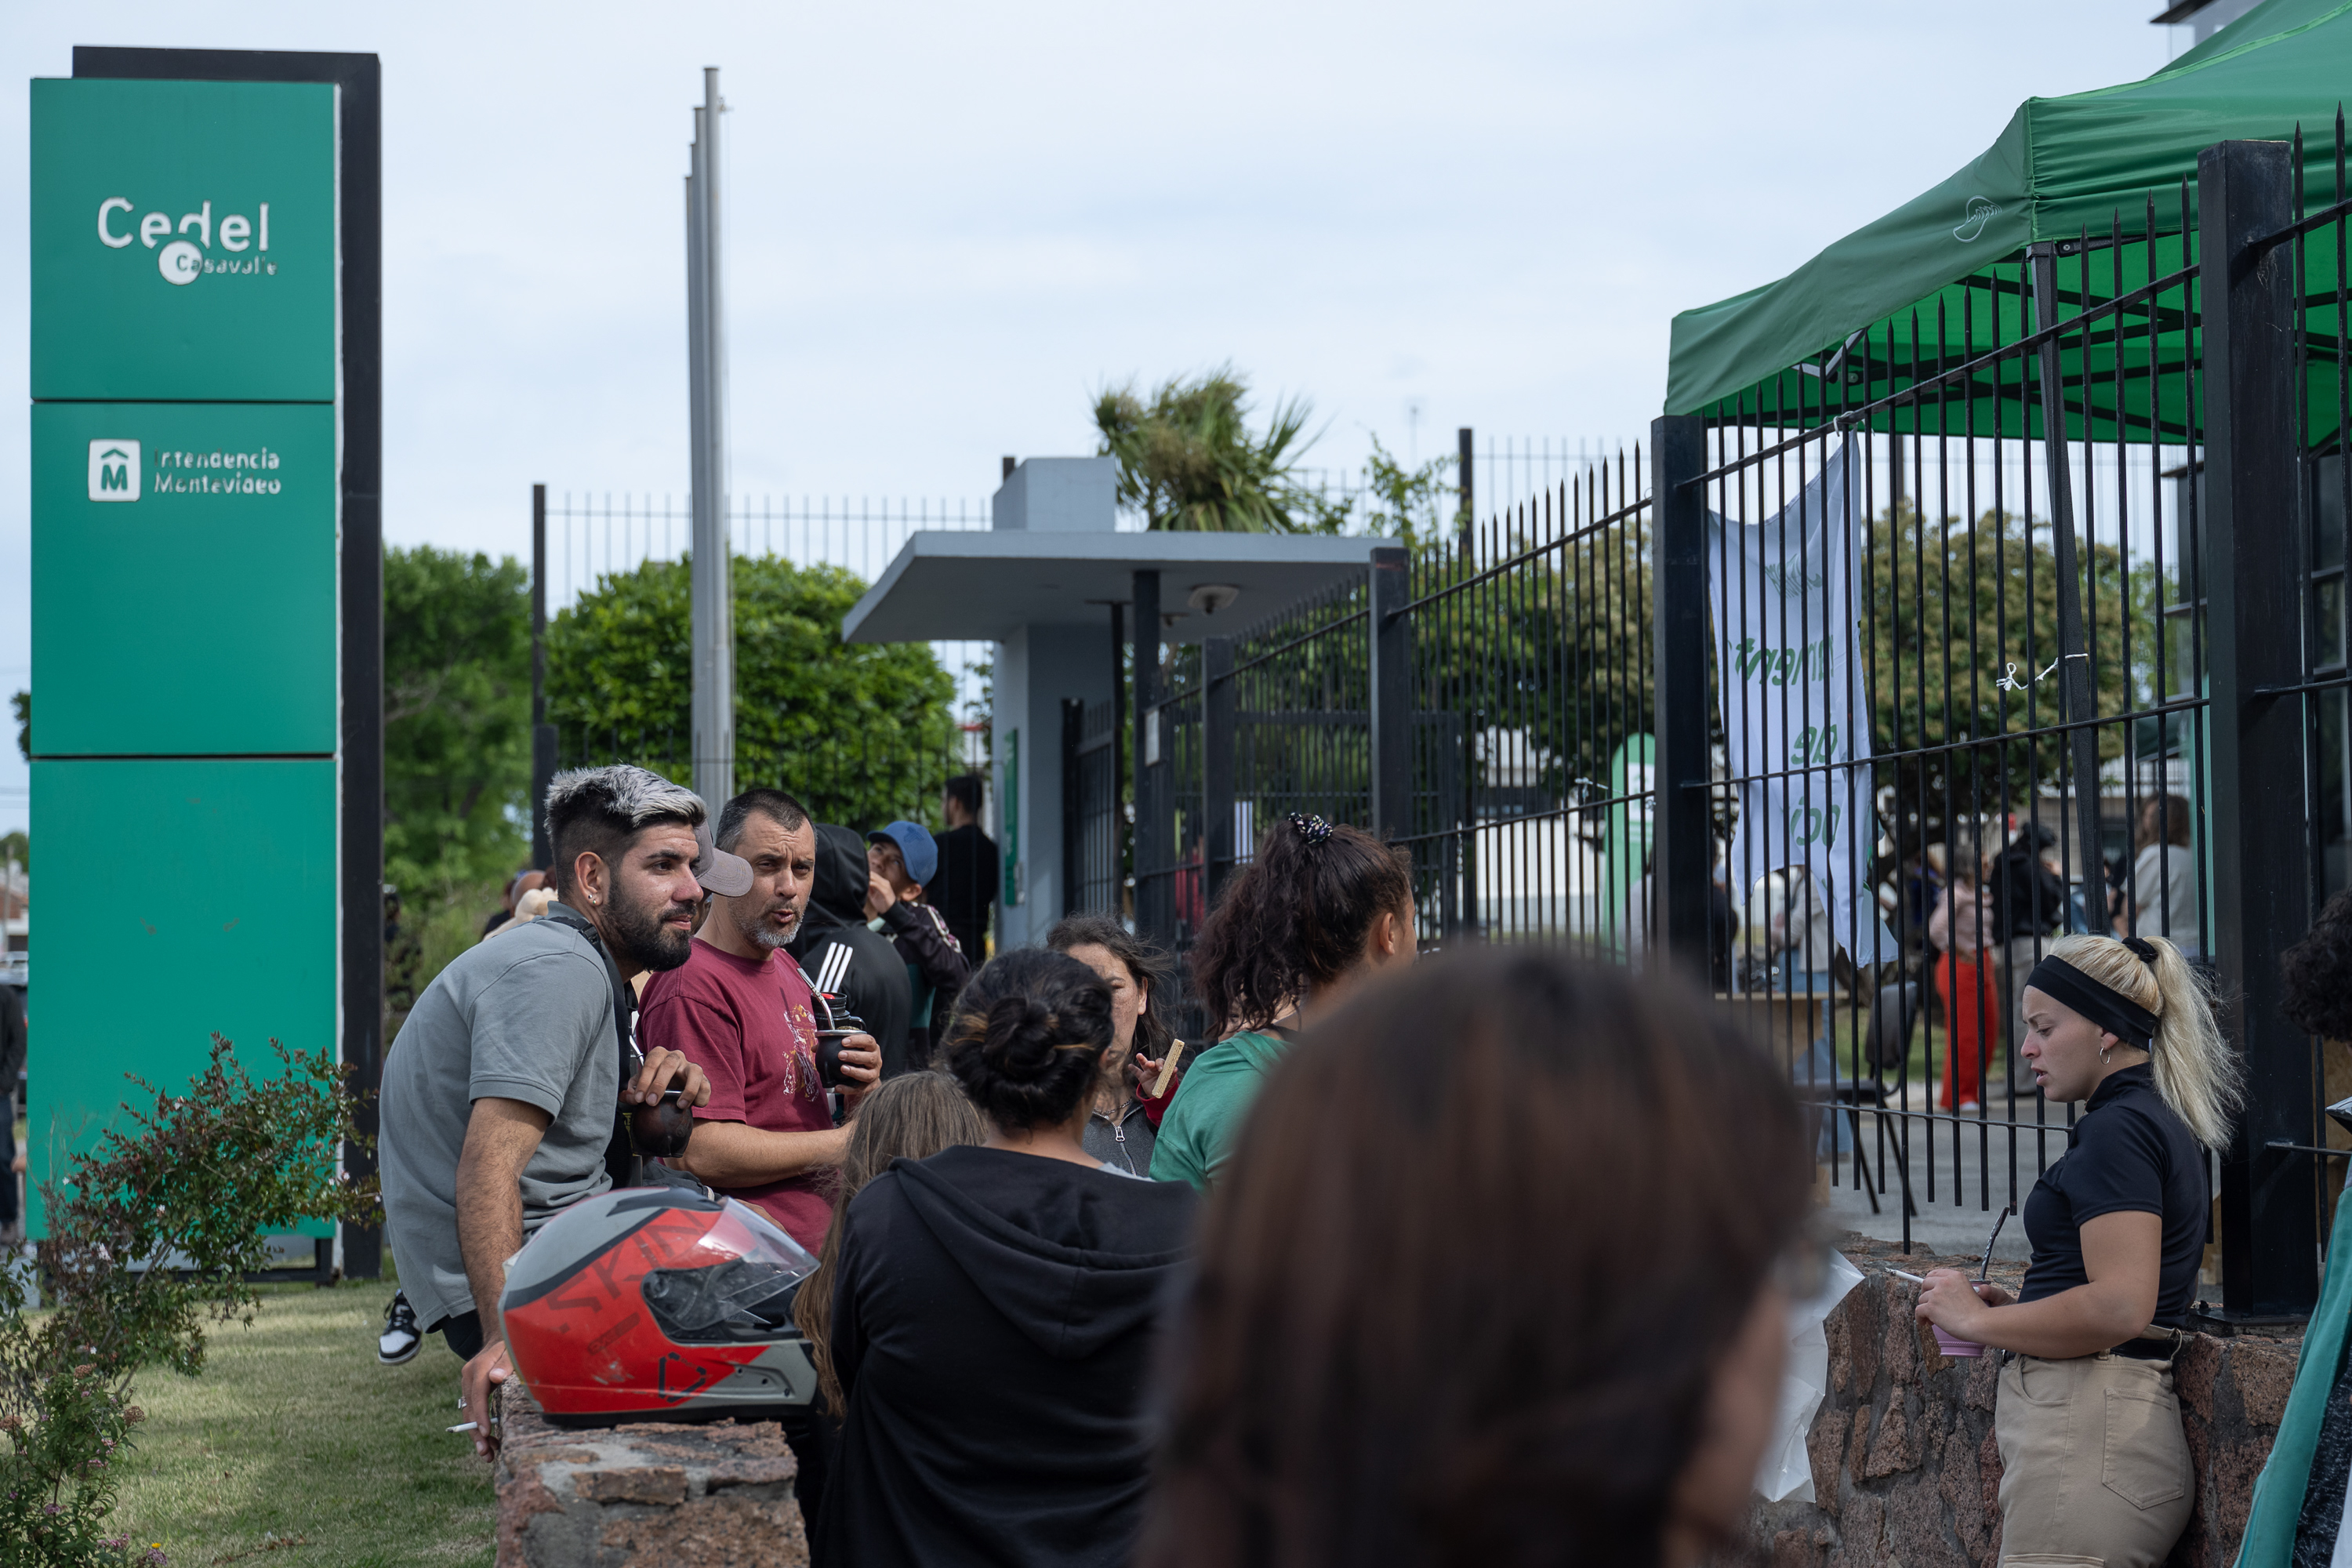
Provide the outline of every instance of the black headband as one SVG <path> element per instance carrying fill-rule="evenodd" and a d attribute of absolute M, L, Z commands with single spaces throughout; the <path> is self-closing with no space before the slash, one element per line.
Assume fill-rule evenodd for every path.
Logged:
<path fill-rule="evenodd" d="M 2057 1000 L 2126 1044 L 2153 1050 L 2158 1026 L 2158 1016 L 2062 959 L 2053 956 L 2042 959 L 2028 976 L 2027 984 Z"/>

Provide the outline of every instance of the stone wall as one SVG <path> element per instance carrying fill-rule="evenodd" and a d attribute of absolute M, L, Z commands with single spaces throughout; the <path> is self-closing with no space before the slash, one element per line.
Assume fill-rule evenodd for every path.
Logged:
<path fill-rule="evenodd" d="M 1942 1266 L 1973 1268 L 1976 1259 L 1897 1254 L 1890 1244 L 1849 1235 L 1839 1247 L 1866 1274 L 1827 1321 L 1830 1385 L 1810 1435 L 1815 1502 L 1758 1503 L 1749 1537 L 1755 1557 L 1779 1568 L 1991 1568 L 1998 1563 L 2000 1460 L 1991 1430 L 1998 1361 L 1945 1358 L 1912 1315 L 1918 1288 L 1885 1272 L 1890 1263 L 1916 1274 Z M 796 1468 L 776 1423 L 635 1424 L 589 1430 L 553 1429 L 517 1391 L 509 1390 L 505 1446 L 498 1466 L 498 1568 L 803 1568 L 809 1559 L 793 1483 Z M 2188 1438 L 2199 1478 L 2198 1506 L 2170 1568 L 2230 1568 L 2246 1517 L 2253 1482 L 2272 1445 L 2295 1369 L 2294 1340 L 2243 1335 L 2196 1338 L 2175 1363 Z M 1996 1267 L 1993 1277 L 2014 1289 L 2019 1269 Z"/>
<path fill-rule="evenodd" d="M 1827 1321 L 1830 1384 L 1809 1441 L 1816 1502 L 1759 1503 L 1753 1520 L 1752 1546 L 1776 1568 L 1844 1568 L 1898 1563 L 1904 1568 L 1990 1568 L 1999 1562 L 2000 1462 L 1991 1429 L 1999 1361 L 1942 1357 L 1927 1329 L 1912 1317 L 1919 1288 L 1885 1273 L 1888 1263 L 1922 1275 L 1935 1267 L 1976 1268 L 1977 1259 L 1898 1254 L 1891 1245 L 1849 1235 L 1839 1247 L 1866 1275 Z M 2253 1483 L 2275 1435 L 2295 1369 L 2296 1342 L 2252 1334 L 2221 1340 L 2200 1334 L 2176 1362 L 2176 1380 L 2199 1483 L 2197 1511 L 2169 1562 L 2171 1568 L 2229 1568 L 2242 1533 Z M 2015 1289 L 2020 1268 L 1996 1265 L 1992 1278 Z"/>
<path fill-rule="evenodd" d="M 806 1568 L 807 1548 L 793 1484 L 796 1467 L 777 1423 L 689 1425 L 635 1422 L 608 1428 L 565 1430 L 550 1426 L 517 1388 L 506 1396 L 505 1441 L 496 1470 L 499 1568 Z"/>

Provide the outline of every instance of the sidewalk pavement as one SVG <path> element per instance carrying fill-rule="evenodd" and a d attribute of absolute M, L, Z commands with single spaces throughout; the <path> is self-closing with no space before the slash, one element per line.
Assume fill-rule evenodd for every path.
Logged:
<path fill-rule="evenodd" d="M 1906 1104 L 1891 1093 L 1886 1108 L 1861 1107 L 1859 1149 L 1872 1182 L 1881 1184 L 1876 1213 L 1851 1155 L 1823 1167 L 1828 1177 L 1826 1215 L 1833 1226 L 1900 1245 L 1904 1237 L 1903 1193 L 1905 1139 L 1909 1139 L 1910 1242 L 1914 1251 L 1979 1257 L 2004 1203 L 2020 1209 L 2042 1170 L 2066 1152 L 2068 1106 L 1995 1093 L 1981 1113 L 1970 1112 L 1958 1121 L 1934 1106 L 1932 1092 L 1914 1084 Z M 2021 1261 L 2031 1254 L 2021 1218 L 2012 1214 L 1995 1247 L 1996 1258 Z"/>

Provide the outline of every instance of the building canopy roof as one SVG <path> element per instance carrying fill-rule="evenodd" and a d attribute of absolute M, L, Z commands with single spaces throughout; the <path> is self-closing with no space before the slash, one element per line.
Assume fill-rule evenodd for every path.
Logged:
<path fill-rule="evenodd" d="M 2287 140 L 2300 127 L 2305 137 L 2305 185 L 2315 208 L 2336 199 L 2334 129 L 2352 73 L 2352 0 L 2269 0 L 2144 80 L 2070 96 L 2026 100 L 1991 147 L 1946 181 L 1830 246 L 1786 278 L 1674 319 L 1665 412 L 1719 416 L 1822 405 L 1825 374 L 1844 384 L 1837 401 L 1851 406 L 1902 387 L 1907 355 L 1948 364 L 1954 353 L 1979 353 L 2031 330 L 2013 277 L 2003 284 L 1990 271 L 2033 242 L 2152 237 L 2080 267 L 2083 282 L 2065 290 L 2072 301 L 2136 289 L 2182 266 L 2181 231 L 2196 223 L 2194 174 L 2200 151 L 2221 140 Z M 1771 421 L 1793 426 L 1818 423 L 1819 415 Z M 2326 244 L 2331 294 L 2334 245 Z"/>
<path fill-rule="evenodd" d="M 1388 538 L 1194 532 L 1122 532 L 999 531 L 916 532 L 841 624 L 844 640 L 852 643 L 1001 639 L 1024 626 L 1104 625 L 1108 604 L 1131 601 L 1136 571 L 1159 570 L 1162 611 L 1176 618 L 1162 634 L 1171 642 L 1192 642 L 1216 632 L 1241 632 L 1320 592 L 1363 577 L 1372 549 L 1402 543 Z M 1213 614 L 1188 605 L 1195 590 L 1213 585 L 1240 590 Z"/>

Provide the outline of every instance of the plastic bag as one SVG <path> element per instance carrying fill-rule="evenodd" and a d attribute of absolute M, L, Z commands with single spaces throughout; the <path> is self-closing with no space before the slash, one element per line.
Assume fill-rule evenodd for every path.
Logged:
<path fill-rule="evenodd" d="M 1865 1277 L 1842 1255 L 1831 1253 L 1822 1291 L 1811 1300 L 1790 1305 L 1790 1347 L 1770 1442 L 1759 1468 L 1755 1489 L 1767 1501 L 1816 1500 L 1807 1439 L 1828 1384 L 1828 1351 L 1824 1321 L 1849 1291 Z"/>

